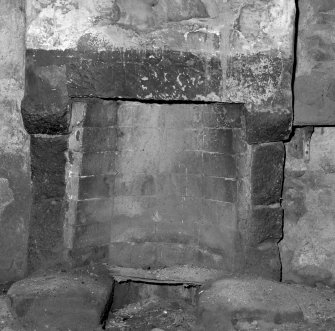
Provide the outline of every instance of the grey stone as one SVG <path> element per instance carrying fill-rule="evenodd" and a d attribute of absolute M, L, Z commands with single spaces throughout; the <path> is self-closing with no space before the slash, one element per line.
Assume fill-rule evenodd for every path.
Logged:
<path fill-rule="evenodd" d="M 10 188 L 8 179 L 4 178 L 0 178 L 0 210 L 2 209 L 9 204 L 14 200 L 13 192 Z"/>
<path fill-rule="evenodd" d="M 279 206 L 277 207 L 259 207 L 252 210 L 251 213 L 250 218 L 247 220 L 240 221 L 239 226 L 240 231 L 245 241 L 248 245 L 253 246 L 257 246 L 263 242 L 268 241 L 278 242 L 282 238 L 283 230 L 282 232 L 283 224 L 283 209 Z"/>
<path fill-rule="evenodd" d="M 22 111 L 24 123 L 27 130 L 30 134 L 51 134 L 64 133 L 68 132 L 69 124 L 71 115 L 69 106 L 70 100 L 67 94 L 66 83 L 66 66 L 53 64 L 46 66 L 42 66 L 38 63 L 35 63 L 34 58 L 28 57 L 26 73 L 27 78 L 26 93 L 22 103 Z"/>
<path fill-rule="evenodd" d="M 253 245 L 244 247 L 244 257 L 242 269 L 245 274 L 262 277 L 268 279 L 278 281 L 281 279 L 281 262 L 280 258 L 279 249 L 277 243 L 272 241 L 265 241 L 256 247 Z"/>
<path fill-rule="evenodd" d="M 14 1 L 5 0 L 0 2 L 2 9 L 0 15 L 1 26 L 0 33 L 0 38 L 2 46 L 0 52 L 0 111 L 1 115 L 0 136 L 0 165 L 1 191 L 0 222 L 1 226 L 0 241 L 0 282 L 12 281 L 24 276 L 26 271 L 27 253 L 27 234 L 30 215 L 31 195 L 30 162 L 29 148 L 30 143 L 28 134 L 25 132 L 22 120 L 20 105 L 24 94 L 25 82 L 25 34 L 26 30 L 25 17 L 25 0 Z"/>
<path fill-rule="evenodd" d="M 0 330 L 3 331 L 24 331 L 22 327 L 18 321 L 16 316 L 13 312 L 11 307 L 11 303 L 9 297 L 5 295 L 0 295 Z"/>
<path fill-rule="evenodd" d="M 219 330 L 324 330 L 334 330 L 334 313 L 333 307 L 335 298 L 333 289 L 327 288 L 313 288 L 306 286 L 287 284 L 270 281 L 259 278 L 227 278 L 205 285 L 200 293 L 199 304 L 199 324 L 206 326 L 200 330 L 210 331 Z M 230 329 L 221 328 L 224 324 L 230 327 L 229 322 L 235 326 Z M 325 321 L 329 321 L 329 324 L 324 324 Z"/>
<path fill-rule="evenodd" d="M 334 43 L 331 38 L 333 33 L 334 17 L 332 11 L 334 7 L 334 2 L 330 0 L 317 1 L 309 0 L 304 1 L 298 1 L 299 16 L 297 40 L 297 57 L 299 64 L 296 71 L 296 78 L 294 84 L 294 122 L 296 126 L 309 125 L 334 125 L 335 121 L 334 113 L 333 109 L 335 104 L 334 87 L 335 72 L 334 67 L 335 56 L 334 55 Z"/>
<path fill-rule="evenodd" d="M 110 296 L 113 282 L 105 278 L 93 277 L 83 274 L 64 274 L 53 274 L 45 276 L 38 276 L 22 280 L 12 285 L 8 292 L 10 298 L 14 309 L 22 325 L 28 330 L 42 330 L 49 328 L 59 330 L 86 331 L 92 331 L 99 325 Z"/>
<path fill-rule="evenodd" d="M 296 153 L 288 153 L 286 161 L 283 201 L 284 212 L 284 236 L 280 244 L 282 264 L 282 274 L 283 280 L 315 286 L 319 284 L 334 286 L 335 282 L 334 263 L 335 250 L 334 231 L 334 206 L 335 196 L 334 192 L 335 176 L 331 171 L 334 167 L 335 162 L 333 153 L 335 130 L 331 127 L 326 128 L 315 128 L 310 143 L 310 159 L 296 158 Z M 299 171 L 304 170 L 304 175 L 297 178 L 294 173 Z M 287 144 L 294 144 L 297 139 L 293 139 Z M 302 128 L 297 133 L 299 138 Z"/>
<path fill-rule="evenodd" d="M 35 201 L 32 211 L 32 215 L 30 225 L 30 230 L 28 242 L 28 270 L 31 272 L 60 261 L 64 250 L 63 243 L 63 234 L 64 204 L 63 200 L 51 199 L 47 199 L 45 200 Z"/>
<path fill-rule="evenodd" d="M 291 112 L 276 112 L 268 111 L 270 112 L 262 111 L 258 112 L 254 110 L 250 112 L 248 110 L 246 113 L 246 134 L 247 140 L 249 144 L 264 143 L 264 142 L 281 141 L 287 139 L 291 133 L 291 129 L 293 117 Z"/>
<path fill-rule="evenodd" d="M 199 303 L 200 315 L 210 315 L 213 322 L 220 318 L 220 314 L 231 319 L 232 322 L 244 320 L 261 320 L 278 323 L 290 321 L 295 322 L 304 320 L 304 314 L 296 300 L 291 294 L 291 288 L 287 285 L 259 278 L 251 279 L 233 279 L 220 280 L 213 283 L 206 289 L 200 292 Z M 208 330 L 214 330 L 214 328 L 209 327 Z"/>
<path fill-rule="evenodd" d="M 149 50 L 142 52 L 135 50 L 117 50 L 99 53 L 99 55 L 91 55 L 91 59 L 84 53 L 74 55 L 78 58 L 70 61 L 67 66 L 68 82 L 67 86 L 70 97 L 92 96 L 106 98 L 116 98 L 165 100 L 169 99 L 178 100 L 197 100 L 201 98 L 207 99 L 210 94 L 219 94 L 222 78 L 222 70 L 220 60 L 214 56 L 209 59 L 192 53 L 167 50 L 157 52 Z M 174 83 L 178 80 L 182 85 Z M 142 80 L 144 76 L 148 80 Z"/>
<path fill-rule="evenodd" d="M 78 197 L 80 200 L 98 198 L 112 198 L 114 194 L 115 180 L 115 175 L 99 175 L 101 176 L 85 177 L 79 177 L 79 184 Z"/>
<path fill-rule="evenodd" d="M 86 127 L 103 127 L 114 126 L 117 124 L 118 116 L 118 110 L 120 103 L 114 100 L 110 101 L 98 99 L 87 99 L 87 107 L 86 114 L 83 126 Z"/>
<path fill-rule="evenodd" d="M 268 205 L 278 203 L 280 202 L 283 181 L 284 163 L 285 154 L 284 145 L 281 143 L 273 143 L 269 144 L 258 145 L 253 148 L 253 153 L 251 169 L 251 185 L 252 203 L 255 205 Z"/>

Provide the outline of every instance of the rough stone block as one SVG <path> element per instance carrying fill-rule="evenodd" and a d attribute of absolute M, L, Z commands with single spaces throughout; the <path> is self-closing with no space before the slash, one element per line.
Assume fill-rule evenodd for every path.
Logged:
<path fill-rule="evenodd" d="M 100 176 L 84 177 L 80 177 L 79 181 L 78 198 L 80 200 L 96 198 L 108 198 L 113 197 L 114 193 L 115 181 L 115 175 L 102 175 Z"/>
<path fill-rule="evenodd" d="M 24 331 L 11 307 L 11 303 L 9 297 L 5 295 L 1 295 L 0 298 L 0 315 L 1 327 L 1 331 Z"/>
<path fill-rule="evenodd" d="M 9 186 L 9 182 L 7 178 L 0 178 L 0 210 L 2 210 L 9 204 L 14 200 L 13 192 Z"/>
<path fill-rule="evenodd" d="M 277 244 L 272 242 L 265 242 L 257 247 L 253 247 L 245 246 L 245 259 L 243 259 L 243 269 L 246 274 L 250 275 L 258 276 L 266 279 L 270 279 L 280 281 L 281 275 L 281 263 L 280 258 L 279 249 Z"/>
<path fill-rule="evenodd" d="M 35 202 L 47 199 L 60 199 L 64 197 L 65 193 L 65 176 L 66 156 L 68 136 L 59 136 L 55 137 L 49 136 L 31 136 L 31 153 L 33 192 L 33 197 Z M 34 212 L 34 206 L 33 208 L 33 214 Z"/>
<path fill-rule="evenodd" d="M 268 142 L 281 141 L 286 140 L 289 136 L 291 132 L 291 128 L 293 117 L 291 112 L 282 112 L 250 111 L 245 111 L 246 125 L 246 139 L 249 144 L 255 144 Z"/>
<path fill-rule="evenodd" d="M 59 251 L 55 250 L 41 250 L 30 248 L 28 252 L 28 257 L 27 270 L 28 274 L 32 274 L 38 272 L 42 270 L 53 269 L 56 267 L 60 267 L 64 265 L 64 255 Z"/>
<path fill-rule="evenodd" d="M 69 104 L 70 100 L 68 96 L 66 84 L 67 84 L 66 69 L 64 63 L 60 63 L 55 59 L 51 59 L 49 55 L 45 51 L 41 57 L 35 58 L 33 52 L 27 52 L 26 87 L 25 96 L 22 103 L 22 113 L 25 127 L 30 134 L 56 134 L 68 132 L 71 114 Z M 43 56 L 46 58 L 43 61 Z"/>
<path fill-rule="evenodd" d="M 11 153 L 2 152 L 0 159 L 0 178 L 5 179 L 6 194 L 7 198 L 0 210 L 0 220 L 1 224 L 0 239 L 0 283 L 14 280 L 24 277 L 26 272 L 27 260 L 27 252 L 28 228 L 31 210 L 31 184 L 29 155 L 13 149 Z M 11 148 L 12 139 L 9 144 L 4 150 Z"/>
<path fill-rule="evenodd" d="M 283 232 L 283 208 L 279 207 L 258 207 L 252 210 L 251 214 L 247 220 L 240 221 L 239 225 L 239 229 L 242 235 L 248 246 L 257 246 L 263 242 L 267 241 L 278 242 L 282 238 Z"/>
<path fill-rule="evenodd" d="M 47 200 L 35 201 L 32 210 L 31 223 L 30 221 L 28 244 L 28 271 L 31 272 L 54 265 L 62 261 L 64 249 L 63 229 L 64 211 L 64 201 L 51 199 Z"/>
<path fill-rule="evenodd" d="M 62 200 L 57 200 L 51 199 L 49 200 L 43 200 L 35 203 L 32 212 L 32 217 L 30 225 L 29 244 L 29 250 L 46 251 L 55 251 L 62 252 L 63 236 L 63 230 L 64 206 Z"/>
<path fill-rule="evenodd" d="M 292 67 L 293 59 L 290 55 L 283 56 L 280 50 L 276 52 L 273 48 L 271 52 L 267 52 L 261 51 L 249 54 L 238 54 L 228 57 L 227 82 L 227 91 L 233 100 L 240 102 L 244 99 L 248 104 L 259 105 L 263 110 L 268 109 L 272 112 L 279 108 L 279 111 L 289 114 L 292 121 L 292 102 L 291 93 Z M 276 137 L 287 133 L 287 128 L 285 126 L 273 132 L 272 139 L 279 140 L 283 140 Z M 233 34 L 231 38 L 231 43 L 240 42 L 238 34 Z M 261 132 L 267 127 L 263 127 L 257 132 Z M 254 11 L 263 11 L 260 7 Z M 253 14 L 249 13 L 249 21 Z M 246 6 L 243 10 L 248 10 Z M 263 117 L 265 113 L 261 111 Z M 247 28 L 249 30 L 249 23 Z M 258 111 L 254 109 L 253 112 Z"/>
<path fill-rule="evenodd" d="M 114 51 L 102 52 L 87 59 L 80 53 L 81 61 L 73 61 L 67 66 L 69 95 L 73 97 L 92 96 L 107 98 L 121 97 L 131 99 L 149 99 L 162 100 L 170 99 L 177 100 L 197 100 L 206 97 L 211 94 L 219 95 L 222 77 L 221 61 L 215 57 L 208 59 L 191 53 L 168 50 L 162 51 L 154 51 L 148 50 L 141 52 L 134 50 L 123 50 L 119 49 Z"/>
<path fill-rule="evenodd" d="M 208 105 L 208 110 L 203 111 L 203 123 L 204 127 L 221 129 L 219 128 L 240 128 L 242 125 L 241 121 L 241 117 L 244 111 L 244 105 L 240 104 L 218 103 L 214 104 Z"/>
<path fill-rule="evenodd" d="M 63 198 L 65 194 L 65 185 L 66 187 L 65 179 L 65 175 L 59 175 L 44 173 L 46 174 L 41 174 L 35 175 L 34 173 L 32 177 L 33 185 L 33 198 L 35 202 L 46 199 L 56 199 Z"/>
<path fill-rule="evenodd" d="M 310 0 L 298 3 L 300 18 L 298 23 L 297 45 L 297 57 L 300 61 L 296 71 L 296 78 L 294 82 L 294 124 L 298 126 L 310 125 L 321 126 L 335 125 L 335 118 L 333 110 L 335 105 L 335 74 L 334 65 L 335 61 L 334 48 L 334 42 L 331 37 L 333 33 L 333 15 L 334 5 L 332 1 L 320 1 L 316 3 Z M 322 31 L 321 35 L 318 31 Z"/>
<path fill-rule="evenodd" d="M 66 156 L 65 153 L 68 147 L 68 136 L 59 136 L 55 137 L 51 136 L 41 136 L 31 135 L 31 147 L 32 171 L 33 177 L 37 178 L 46 174 L 56 174 L 60 175 L 65 173 Z"/>
<path fill-rule="evenodd" d="M 240 320 L 245 321 L 255 321 L 260 320 L 280 324 L 286 322 L 302 322 L 304 319 L 304 315 L 300 305 L 292 295 L 292 290 L 289 285 L 283 284 L 262 279 L 235 279 L 219 280 L 211 284 L 210 287 L 201 292 L 199 300 L 199 308 L 200 320 L 206 326 L 206 330 L 212 331 L 217 330 L 225 326 L 225 330 L 234 330 L 233 324 Z"/>
<path fill-rule="evenodd" d="M 108 304 L 112 289 L 113 280 L 100 277 L 93 278 L 83 274 L 52 274 L 50 275 L 25 279 L 16 283 L 9 289 L 8 294 L 11 300 L 13 308 L 25 329 L 32 330 L 44 330 L 48 329 L 61 330 L 86 331 L 91 331 L 99 326 Z"/>
<path fill-rule="evenodd" d="M 251 172 L 251 200 L 254 205 L 268 205 L 280 202 L 283 180 L 284 162 L 285 152 L 283 143 L 272 143 L 256 146 L 253 149 Z"/>

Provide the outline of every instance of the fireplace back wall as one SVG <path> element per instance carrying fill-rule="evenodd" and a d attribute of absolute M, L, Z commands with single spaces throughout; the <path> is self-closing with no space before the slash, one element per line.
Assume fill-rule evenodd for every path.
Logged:
<path fill-rule="evenodd" d="M 108 251 L 109 263 L 116 266 L 150 269 L 180 265 L 190 265 L 231 271 L 233 267 L 237 234 L 237 218 L 236 207 L 238 171 L 236 165 L 236 159 L 247 150 L 247 146 L 243 139 L 240 105 L 174 103 L 170 104 L 93 100 L 73 104 L 73 129 L 69 141 L 69 152 L 67 171 L 67 197 L 69 206 L 65 236 L 70 254 L 83 262 L 86 256 L 92 256 L 92 252 Z"/>

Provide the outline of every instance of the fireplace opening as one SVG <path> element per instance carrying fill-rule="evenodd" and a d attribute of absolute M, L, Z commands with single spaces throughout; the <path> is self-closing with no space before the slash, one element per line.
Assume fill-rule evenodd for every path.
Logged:
<path fill-rule="evenodd" d="M 63 230 L 64 246 L 58 258 L 70 258 L 77 266 L 102 259 L 117 267 L 151 270 L 166 267 L 187 265 L 233 273 L 237 259 L 236 248 L 241 244 L 238 232 L 238 193 L 240 184 L 247 175 L 244 163 L 248 153 L 243 120 L 243 105 L 211 103 L 150 103 L 133 101 L 91 99 L 75 99 L 72 105 L 71 134 L 57 137 L 37 135 L 33 137 L 32 144 L 33 184 L 36 189 L 35 210 L 37 219 L 59 202 L 64 224 L 59 224 Z M 44 243 L 39 242 L 31 235 L 31 250 L 41 254 Z M 60 170 L 59 177 L 64 176 L 62 181 L 41 186 L 41 181 L 54 180 L 56 167 Z M 32 265 L 43 264 L 43 260 L 33 259 L 39 254 L 31 255 Z M 50 241 L 47 236 L 40 236 L 39 241 Z M 43 163 L 43 170 L 38 169 Z"/>

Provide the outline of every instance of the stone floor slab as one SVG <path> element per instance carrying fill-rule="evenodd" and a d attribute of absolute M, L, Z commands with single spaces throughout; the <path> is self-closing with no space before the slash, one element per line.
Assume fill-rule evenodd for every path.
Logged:
<path fill-rule="evenodd" d="M 113 282 L 103 281 L 94 275 L 63 273 L 56 273 L 45 276 L 38 276 L 25 279 L 12 285 L 8 292 L 10 298 L 14 309 L 20 321 L 26 330 L 49 330 L 93 331 L 100 323 L 111 294 Z"/>

